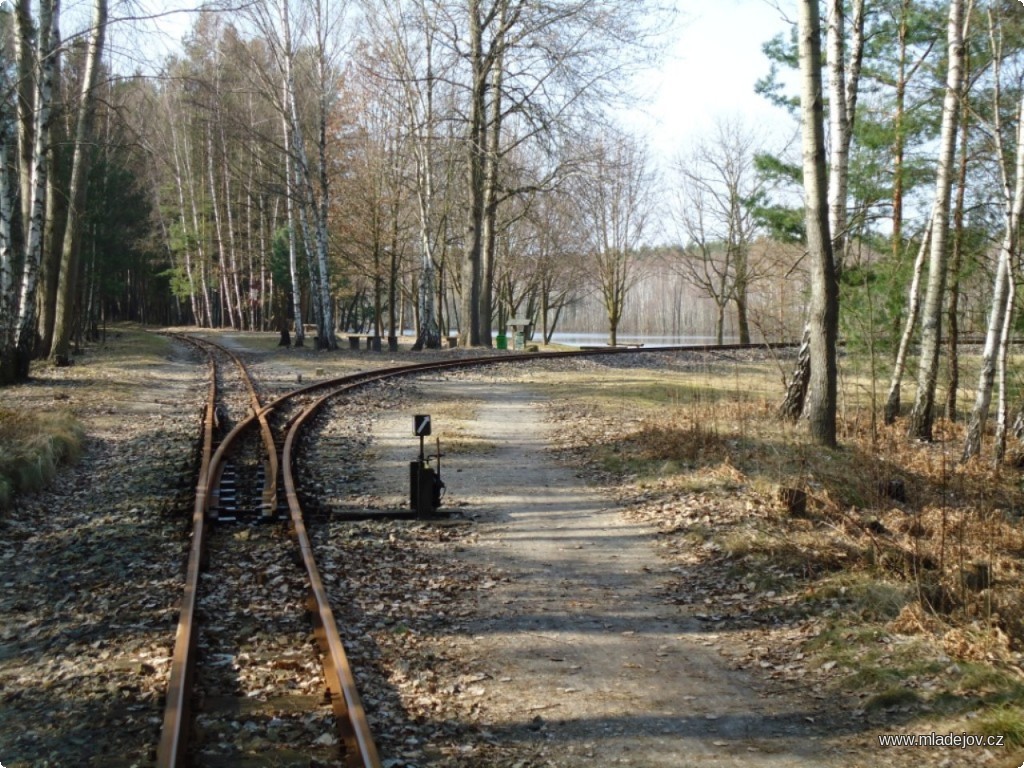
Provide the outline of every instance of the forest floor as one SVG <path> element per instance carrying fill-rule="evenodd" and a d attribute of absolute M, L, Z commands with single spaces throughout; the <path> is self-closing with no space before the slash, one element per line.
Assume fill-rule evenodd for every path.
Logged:
<path fill-rule="evenodd" d="M 872 428 L 863 408 L 846 408 L 842 450 L 822 453 L 773 420 L 778 377 L 771 362 L 745 356 L 644 354 L 599 361 L 548 362 L 419 379 L 369 391 L 333 408 L 319 429 L 347 437 L 356 469 L 343 473 L 324 456 L 314 477 L 322 512 L 405 507 L 413 413 L 431 412 L 441 442 L 448 517 L 434 522 L 331 522 L 318 531 L 326 577 L 387 766 L 841 766 L 1019 766 L 1024 758 L 1020 590 L 1022 542 L 1017 471 L 956 467 L 956 426 L 944 425 L 935 444 L 906 446 L 899 435 Z M 0 760 L 6 765 L 146 765 L 155 739 L 161 686 L 173 632 L 174 572 L 183 566 L 182 486 L 173 479 L 188 451 L 189 414 L 179 404 L 200 398 L 205 369 L 163 346 L 126 352 L 114 342 L 67 370 L 41 370 L 32 384 L 5 391 L 5 399 L 26 408 L 69 407 L 80 416 L 90 437 L 85 456 L 49 490 L 25 499 L 0 521 L 0 537 L 14 544 L 1 559 Z M 253 354 L 257 375 L 273 390 L 289 389 L 297 380 L 391 363 L 392 355 L 346 351 L 334 354 L 275 349 L 269 336 L 218 335 Z M 1006 746 L 880 747 L 880 734 L 1005 737 Z M 113 457 L 122 461 L 105 485 L 86 486 L 85 474 Z M 780 487 L 806 492 L 804 510 L 779 502 Z M 135 426 L 114 426 L 112 414 L 142 410 L 149 414 Z M 86 738 L 87 712 L 100 717 L 109 736 Z M 169 435 L 154 458 L 146 452 L 155 428 Z M 43 591 L 65 590 L 58 610 L 43 607 Z M 16 552 L 33 553 L 32 567 L 20 567 Z"/>

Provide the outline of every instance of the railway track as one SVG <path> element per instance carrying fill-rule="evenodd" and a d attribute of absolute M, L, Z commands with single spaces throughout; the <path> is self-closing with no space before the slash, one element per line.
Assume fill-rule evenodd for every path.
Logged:
<path fill-rule="evenodd" d="M 224 348 L 196 339 L 186 340 L 208 354 L 211 380 L 203 422 L 203 449 L 192 519 L 192 538 L 157 761 L 158 766 L 310 765 L 311 758 L 321 765 L 370 766 L 380 765 L 323 590 L 301 518 L 280 525 L 282 506 L 278 504 L 279 445 L 270 419 L 279 422 L 278 434 L 283 434 L 293 409 L 300 408 L 316 385 L 280 397 L 264 408 L 243 361 Z M 307 606 L 321 650 L 312 641 Z"/>
<path fill-rule="evenodd" d="M 160 768 L 175 766 L 303 765 L 376 766 L 381 765 L 314 556 L 293 472 L 301 430 L 327 401 L 370 383 L 428 372 L 563 358 L 680 351 L 726 352 L 750 349 L 751 345 L 699 346 L 664 348 L 609 348 L 549 353 L 506 354 L 411 364 L 350 375 L 302 387 L 263 404 L 241 359 L 213 343 L 180 337 L 208 354 L 211 384 L 204 416 L 203 448 L 192 518 L 192 539 L 157 763 Z M 304 608 L 308 608 L 317 648 L 312 645 Z M 297 548 L 302 570 L 294 565 Z M 209 526 L 215 520 L 232 525 Z"/>

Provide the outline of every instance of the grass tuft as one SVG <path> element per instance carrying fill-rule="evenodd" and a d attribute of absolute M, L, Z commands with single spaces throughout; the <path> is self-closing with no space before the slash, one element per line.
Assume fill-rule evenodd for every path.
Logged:
<path fill-rule="evenodd" d="M 34 491 L 46 487 L 54 478 L 60 465 L 77 461 L 81 454 L 84 432 L 81 425 L 70 412 L 64 410 L 44 412 L 22 412 L 0 409 L 0 509 L 8 509 L 16 493 Z"/>
<path fill-rule="evenodd" d="M 991 736 L 1004 736 L 1006 746 L 1024 746 L 1024 709 L 1018 706 L 1005 706 L 992 709 L 980 716 L 976 721 L 978 730 L 982 735 Z"/>

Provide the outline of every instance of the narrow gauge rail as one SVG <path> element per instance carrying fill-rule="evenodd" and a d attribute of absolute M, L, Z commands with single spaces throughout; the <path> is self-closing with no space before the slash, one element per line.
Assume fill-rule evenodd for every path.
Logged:
<path fill-rule="evenodd" d="M 181 621 L 176 644 L 157 765 L 161 768 L 185 765 L 189 732 L 189 703 L 195 659 L 195 603 L 203 561 L 204 534 L 211 496 L 211 479 L 217 477 L 224 454 L 236 436 L 257 422 L 263 431 L 269 414 L 278 414 L 305 400 L 302 410 L 285 421 L 287 429 L 280 465 L 292 528 L 304 562 L 311 596 L 309 607 L 321 651 L 328 692 L 344 747 L 345 766 L 375 768 L 380 762 L 323 584 L 316 567 L 292 470 L 300 430 L 327 400 L 373 382 L 434 371 L 565 358 L 631 354 L 687 352 L 725 352 L 767 348 L 795 348 L 796 343 L 770 344 L 696 345 L 649 348 L 605 348 L 537 353 L 517 353 L 410 364 L 360 373 L 311 384 L 281 396 L 263 407 L 254 404 L 253 412 L 236 425 L 207 463 L 204 453 L 193 517 L 193 535 Z M 207 435 L 213 420 L 213 406 L 206 406 Z"/>
<path fill-rule="evenodd" d="M 305 573 L 295 566 L 293 544 L 278 525 L 208 527 L 209 519 L 274 521 L 277 517 L 278 450 L 268 416 L 280 414 L 304 396 L 306 388 L 278 398 L 272 408 L 262 407 L 250 376 L 238 356 L 214 343 L 187 336 L 181 339 L 207 352 L 210 368 L 210 388 L 203 420 L 203 450 L 192 520 L 192 539 L 157 760 L 157 766 L 234 765 L 240 756 L 233 744 L 258 745 L 263 753 L 297 765 L 301 754 L 334 765 L 337 752 L 333 732 L 364 733 L 358 753 L 346 748 L 345 765 L 380 765 L 356 698 L 357 723 L 336 724 L 323 700 L 324 679 L 315 650 L 308 644 L 309 626 L 305 614 L 307 584 L 320 582 L 315 563 L 307 556 Z M 246 389 L 248 407 L 216 386 L 227 379 L 234 379 L 233 390 Z M 262 485 L 262 495 L 245 497 L 245 488 Z M 232 719 L 246 726 L 234 732 L 222 724 Z M 252 425 L 258 425 L 263 446 L 253 445 L 255 434 Z M 334 705 L 335 712 L 350 718 L 349 709 Z M 216 365 L 226 355 L 234 365 Z M 215 449 L 216 432 L 226 433 Z M 254 721 L 262 721 L 267 727 L 261 731 Z M 256 699 L 270 699 L 268 705 L 260 705 Z"/>

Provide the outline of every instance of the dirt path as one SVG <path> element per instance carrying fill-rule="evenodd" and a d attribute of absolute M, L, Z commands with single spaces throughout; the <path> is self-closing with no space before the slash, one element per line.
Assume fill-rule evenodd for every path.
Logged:
<path fill-rule="evenodd" d="M 479 603 L 454 642 L 476 682 L 469 692 L 480 697 L 480 724 L 502 741 L 537 745 L 537 755 L 556 758 L 559 766 L 608 765 L 810 766 L 853 765 L 826 749 L 813 711 L 763 695 L 748 676 L 728 669 L 716 649 L 717 640 L 663 598 L 668 565 L 654 554 L 654 530 L 627 521 L 570 469 L 554 461 L 547 449 L 551 428 L 535 395 L 521 385 L 499 386 L 480 382 L 431 380 L 420 385 L 421 402 L 443 403 L 434 419 L 434 433 L 455 446 L 444 467 L 449 503 L 477 522 L 478 534 L 458 555 L 469 565 L 486 567 L 493 577 L 480 584 Z M 408 461 L 415 450 L 409 411 L 402 410 L 376 422 L 377 493 L 401 505 Z"/>

